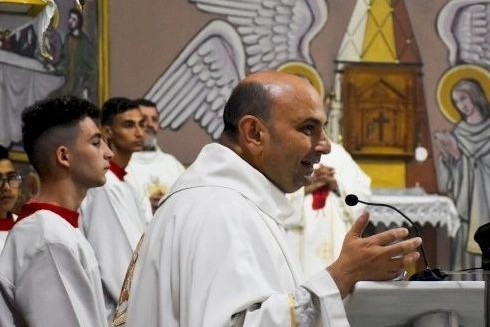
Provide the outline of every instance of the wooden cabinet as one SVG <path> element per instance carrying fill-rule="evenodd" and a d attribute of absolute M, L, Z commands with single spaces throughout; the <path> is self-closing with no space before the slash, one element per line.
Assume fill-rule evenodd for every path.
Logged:
<path fill-rule="evenodd" d="M 344 65 L 342 89 L 342 101 L 344 105 L 343 125 L 343 141 L 347 150 L 355 157 L 413 157 L 416 142 L 417 96 L 418 78 L 420 67 L 415 65 L 385 64 L 371 64 L 356 63 Z"/>

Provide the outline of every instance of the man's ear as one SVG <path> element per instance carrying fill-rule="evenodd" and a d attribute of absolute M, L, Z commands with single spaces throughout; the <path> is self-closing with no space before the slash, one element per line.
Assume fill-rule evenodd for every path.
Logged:
<path fill-rule="evenodd" d="M 60 145 L 62 146 L 58 146 L 55 152 L 56 160 L 58 164 L 65 167 L 69 167 L 70 165 L 69 158 L 70 160 L 70 154 L 68 149 L 66 146 Z"/>
<path fill-rule="evenodd" d="M 254 153 L 258 153 L 261 151 L 264 140 L 265 132 L 265 127 L 263 123 L 256 117 L 251 115 L 246 115 L 239 121 L 238 126 L 239 131 L 242 142 L 242 146 L 247 148 Z"/>

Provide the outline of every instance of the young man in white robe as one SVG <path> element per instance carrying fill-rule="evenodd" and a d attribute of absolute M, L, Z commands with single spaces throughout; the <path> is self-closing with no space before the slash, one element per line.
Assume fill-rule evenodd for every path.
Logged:
<path fill-rule="evenodd" d="M 124 179 L 135 188 L 144 210 L 147 220 L 151 220 L 160 200 L 168 191 L 177 178 L 182 174 L 185 169 L 183 165 L 172 155 L 162 151 L 157 143 L 157 134 L 160 129 L 158 119 L 158 112 L 155 103 L 145 99 L 137 99 L 136 101 L 145 118 L 145 134 L 143 151 L 133 153 L 128 165 L 126 168 L 127 174 Z"/>
<path fill-rule="evenodd" d="M 8 149 L 0 146 L 0 253 L 1 253 L 8 234 L 14 225 L 17 216 L 12 212 L 20 194 L 20 188 L 22 181 L 22 177 L 18 173 L 13 163 L 10 159 Z"/>
<path fill-rule="evenodd" d="M 303 277 L 301 270 L 284 237 L 283 222 L 291 216 L 292 210 L 284 194 L 296 191 L 307 183 L 321 155 L 329 152 L 330 145 L 323 128 L 328 120 L 321 100 L 315 89 L 305 80 L 297 76 L 278 72 L 260 72 L 247 76 L 233 92 L 224 109 L 224 131 L 219 144 L 213 143 L 205 146 L 195 161 L 177 181 L 150 223 L 139 250 L 135 252 L 121 295 L 120 305 L 113 325 L 186 327 L 203 326 L 349 326 L 342 300 L 358 280 L 382 280 L 395 278 L 405 266 L 420 258 L 416 248 L 422 243 L 420 238 L 405 239 L 409 231 L 404 228 L 393 229 L 368 238 L 359 237 L 368 222 L 367 211 L 358 219 L 348 233 L 338 260 L 308 280 Z"/>
<path fill-rule="evenodd" d="M 103 185 L 106 180 L 105 175 L 113 154 L 104 141 L 98 127 L 99 109 L 86 101 L 71 96 L 44 100 L 29 107 L 22 114 L 22 131 L 24 147 L 30 162 L 39 175 L 41 182 L 40 192 L 23 206 L 16 222 L 8 237 L 0 259 L 0 327 L 18 326 L 107 326 L 105 307 L 98 264 L 92 248 L 78 228 L 78 209 L 89 188 Z"/>
<path fill-rule="evenodd" d="M 117 97 L 107 100 L 102 107 L 101 118 L 102 132 L 105 139 L 114 154 L 106 175 L 107 181 L 102 187 L 91 189 L 82 203 L 80 208 L 82 231 L 92 246 L 100 266 L 102 282 L 107 309 L 107 318 L 109 322 L 112 320 L 127 267 L 137 243 L 146 227 L 146 221 L 143 211 L 132 187 L 124 181 L 125 169 L 134 151 L 142 151 L 144 131 L 144 118 L 138 106 L 132 100 Z"/>
<path fill-rule="evenodd" d="M 364 205 L 358 205 L 354 207 L 347 206 L 344 201 L 345 196 L 349 194 L 356 194 L 361 200 L 369 201 L 371 194 L 371 179 L 361 169 L 346 150 L 339 144 L 331 142 L 331 152 L 321 157 L 319 165 L 314 171 L 310 183 L 306 186 L 293 193 L 287 194 L 289 200 L 294 209 L 295 213 L 292 218 L 286 222 L 287 239 L 292 249 L 299 258 L 301 265 L 306 276 L 311 276 L 336 260 L 340 253 L 344 238 L 354 221 L 362 212 Z"/>

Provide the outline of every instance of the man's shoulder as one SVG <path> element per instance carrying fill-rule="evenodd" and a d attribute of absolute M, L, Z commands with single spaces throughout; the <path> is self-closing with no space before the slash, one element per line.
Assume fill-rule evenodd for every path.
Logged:
<path fill-rule="evenodd" d="M 15 243 L 15 248 L 23 252 L 28 256 L 40 252 L 45 251 L 52 246 L 63 247 L 75 250 L 79 248 L 79 244 L 81 237 L 78 233 L 77 228 L 73 226 L 60 216 L 55 213 L 46 210 L 42 210 L 22 219 L 17 223 L 11 231 L 9 238 L 6 242 Z"/>
<path fill-rule="evenodd" d="M 181 162 L 173 155 L 165 152 L 158 148 L 154 151 L 141 151 L 133 153 L 129 162 L 128 166 L 139 165 L 145 165 L 157 163 L 166 164 L 177 164 L 183 166 Z"/>

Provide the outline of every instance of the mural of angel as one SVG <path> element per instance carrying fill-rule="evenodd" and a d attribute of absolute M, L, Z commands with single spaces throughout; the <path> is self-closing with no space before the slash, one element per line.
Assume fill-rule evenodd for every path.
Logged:
<path fill-rule="evenodd" d="M 460 117 L 451 132 L 447 131 L 437 132 L 435 136 L 436 143 L 441 152 L 439 160 L 439 180 L 441 189 L 449 194 L 455 202 L 461 221 L 462 228 L 460 232 L 462 241 L 459 245 L 467 252 L 471 254 L 480 254 L 480 249 L 478 245 L 473 239 L 473 235 L 478 227 L 490 221 L 490 166 L 490 106 L 484 90 L 480 81 L 473 78 L 462 78 L 455 82 L 450 91 L 450 97 L 453 107 L 457 109 Z M 478 257 L 462 253 L 460 264 L 464 268 L 479 266 Z M 490 79 L 487 74 L 486 84 L 490 83 Z M 451 70 L 445 77 L 451 74 Z"/>
<path fill-rule="evenodd" d="M 473 235 L 479 226 L 490 221 L 490 205 L 488 201 L 490 194 L 490 135 L 489 106 L 488 101 L 490 77 L 490 0 L 454 0 L 447 3 L 440 12 L 437 19 L 437 31 L 448 49 L 449 63 L 453 67 L 442 77 L 438 87 L 438 98 L 441 110 L 448 120 L 455 123 L 453 130 L 436 133 L 435 140 L 441 152 L 438 171 L 439 187 L 442 191 L 447 191 L 454 201 L 461 219 L 460 237 L 455 241 L 453 269 L 458 269 L 479 266 L 481 261 L 480 248 L 473 239 Z"/>
<path fill-rule="evenodd" d="M 442 40 L 448 48 L 449 52 L 449 61 L 451 65 L 462 64 L 460 63 L 476 64 L 490 69 L 490 0 L 454 0 L 449 2 L 441 11 L 438 16 L 437 25 L 438 32 Z"/>
<path fill-rule="evenodd" d="M 144 97 L 158 104 L 160 127 L 178 130 L 191 116 L 215 140 L 219 138 L 223 129 L 222 115 L 225 103 L 232 90 L 247 73 L 268 69 L 275 69 L 287 62 L 298 61 L 313 65 L 313 61 L 309 52 L 309 43 L 325 24 L 327 15 L 326 0 L 187 0 L 205 12 L 220 15 L 224 19 L 218 19 L 210 22 L 191 40 L 167 69 L 157 80 Z"/>

